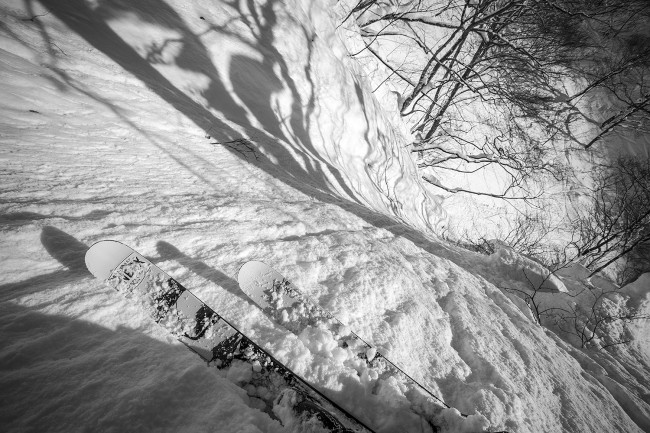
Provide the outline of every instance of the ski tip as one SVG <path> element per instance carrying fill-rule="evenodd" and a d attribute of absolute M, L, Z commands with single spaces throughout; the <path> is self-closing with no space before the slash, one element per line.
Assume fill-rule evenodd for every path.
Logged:
<path fill-rule="evenodd" d="M 237 278 L 239 285 L 246 285 L 246 282 L 255 277 L 259 272 L 270 268 L 264 263 L 260 261 L 249 261 L 240 267 Z"/>
<path fill-rule="evenodd" d="M 127 257 L 134 251 L 131 248 L 119 242 L 110 240 L 99 241 L 92 245 L 86 253 L 85 258 L 86 267 L 95 277 L 101 280 L 106 280 L 114 269 Z"/>

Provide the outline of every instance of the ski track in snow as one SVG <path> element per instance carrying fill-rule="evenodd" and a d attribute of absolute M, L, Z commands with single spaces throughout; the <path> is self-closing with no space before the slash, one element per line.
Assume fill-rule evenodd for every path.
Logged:
<path fill-rule="evenodd" d="M 273 324 L 240 292 L 234 277 L 247 260 L 262 260 L 270 264 L 453 407 L 465 413 L 485 415 L 493 428 L 521 432 L 629 432 L 650 430 L 647 346 L 645 361 L 630 357 L 620 363 L 605 354 L 592 358 L 538 326 L 493 284 L 517 277 L 480 256 L 445 245 L 424 233 L 445 219 L 437 199 L 421 185 L 397 127 L 393 127 L 358 75 L 360 70 L 348 57 L 329 20 L 330 1 L 269 3 L 251 10 L 244 4 L 150 0 L 134 2 L 10 1 L 1 4 L 0 51 L 0 205 L 2 278 L 0 282 L 0 423 L 2 431 L 170 431 L 281 432 L 290 430 L 255 407 L 227 373 L 207 366 L 126 300 L 86 272 L 83 257 L 88 246 L 101 239 L 121 240 L 149 258 L 251 337 L 279 354 L 279 359 L 337 395 L 343 403 L 364 405 L 363 396 L 340 393 L 355 378 L 308 352 L 303 341 Z M 444 431 L 468 431 L 458 416 L 450 413 Z M 371 411 L 367 415 L 387 431 L 396 422 Z M 250 140 L 249 145 L 228 142 L 242 138 Z"/>

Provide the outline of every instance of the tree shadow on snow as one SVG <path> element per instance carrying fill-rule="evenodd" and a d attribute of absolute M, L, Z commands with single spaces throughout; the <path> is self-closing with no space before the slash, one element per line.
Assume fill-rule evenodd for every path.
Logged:
<path fill-rule="evenodd" d="M 143 0 L 136 2 L 125 0 L 106 0 L 98 2 L 92 9 L 85 0 L 39 0 L 42 5 L 95 48 L 113 60 L 217 141 L 228 141 L 241 138 L 240 133 L 214 115 L 211 110 L 216 110 L 235 123 L 253 140 L 280 163 L 276 164 L 262 154 L 259 159 L 250 158 L 230 148 L 232 153 L 307 195 L 327 203 L 336 205 L 356 215 L 375 227 L 388 229 L 397 236 L 405 236 L 427 251 L 444 256 L 458 263 L 463 262 L 463 257 L 437 241 L 424 238 L 421 233 L 390 217 L 367 208 L 346 185 L 340 172 L 319 158 L 310 141 L 302 108 L 303 102 L 281 55 L 273 45 L 273 28 L 277 20 L 273 11 L 273 1 L 268 2 L 259 15 L 253 1 L 248 2 L 249 12 L 239 11 L 242 20 L 251 29 L 257 40 L 253 46 L 262 56 L 262 61 L 234 55 L 230 71 L 235 93 L 266 130 L 257 128 L 248 121 L 245 110 L 233 97 L 222 81 L 218 69 L 211 61 L 209 52 L 198 35 L 193 33 L 178 14 L 162 0 Z M 182 42 L 181 52 L 174 58 L 179 67 L 204 74 L 211 82 L 202 95 L 209 105 L 205 107 L 191 98 L 173 84 L 153 66 L 159 60 L 155 53 L 161 50 L 160 46 L 149 47 L 149 54 L 144 58 L 107 24 L 110 20 L 135 14 L 140 21 L 161 26 L 180 35 L 173 41 Z M 289 88 L 294 99 L 286 130 L 293 132 L 290 138 L 273 120 L 276 112 L 269 98 L 283 80 Z M 324 166 L 333 173 L 350 198 L 346 200 L 339 197 L 335 190 L 327 189 L 328 182 L 323 171 Z M 302 164 L 279 142 L 291 140 L 304 159 Z M 208 31 L 219 31 L 230 37 L 234 35 L 222 27 L 211 25 Z M 306 103 L 308 113 L 312 112 L 314 103 L 313 94 Z M 182 166 L 194 173 L 193 169 L 176 158 Z M 232 8 L 238 8 L 241 3 L 233 2 Z M 276 69 L 280 71 L 281 78 L 274 73 Z M 312 39 L 305 33 L 309 45 Z"/>
<path fill-rule="evenodd" d="M 217 67 L 211 61 L 209 52 L 199 37 L 190 30 L 180 16 L 162 0 L 145 0 L 134 2 L 123 0 L 100 1 L 93 9 L 83 0 L 71 0 L 63 2 L 55 0 L 40 0 L 41 4 L 94 47 L 106 55 L 130 73 L 219 142 L 241 138 L 241 134 L 212 114 L 211 110 L 218 111 L 226 118 L 243 128 L 245 135 L 258 143 L 278 161 L 283 162 L 280 168 L 264 157 L 254 161 L 248 160 L 277 177 L 277 171 L 283 172 L 289 178 L 300 179 L 291 186 L 302 190 L 301 185 L 306 182 L 312 185 L 307 194 L 314 195 L 313 187 L 328 184 L 321 170 L 304 170 L 291 154 L 279 141 L 287 139 L 278 126 L 278 121 L 272 122 L 274 112 L 269 98 L 281 83 L 274 73 L 272 64 L 266 61 L 258 64 L 253 59 L 235 58 L 236 69 L 230 75 L 241 75 L 250 79 L 235 81 L 242 99 L 267 130 L 262 130 L 251 125 L 244 109 L 232 96 L 222 81 Z M 208 106 L 201 105 L 179 89 L 153 66 L 161 61 L 160 51 L 172 41 L 182 48 L 174 60 L 178 67 L 205 75 L 209 78 L 209 85 L 201 94 Z M 171 31 L 179 36 L 162 44 L 147 47 L 148 53 L 143 57 L 108 25 L 111 20 L 118 20 L 126 16 L 135 16 L 143 23 L 152 24 Z M 290 123 L 306 143 L 303 118 L 296 120 L 295 109 Z M 261 38 L 266 38 L 270 33 L 273 22 L 269 20 Z M 340 180 L 340 187 L 346 188 L 343 178 L 333 167 L 328 167 Z M 294 107 L 301 105 L 300 98 L 294 87 Z M 253 86 L 253 92 L 243 90 L 247 86 Z M 349 197 L 354 197 L 353 191 L 348 190 Z M 285 80 L 290 79 L 287 73 L 283 73 Z M 286 70 L 286 66 L 279 69 Z"/>
<path fill-rule="evenodd" d="M 274 45 L 275 38 L 274 31 L 278 21 L 274 11 L 274 6 L 278 1 L 271 1 L 257 7 L 254 1 L 248 0 L 246 11 L 242 10 L 240 2 L 232 2 L 231 6 L 237 10 L 242 20 L 254 35 L 256 43 L 249 46 L 262 55 L 262 61 L 242 56 L 233 56 L 229 72 L 235 93 L 262 124 L 270 131 L 276 131 L 276 137 L 292 144 L 303 156 L 302 166 L 308 176 L 326 183 L 326 179 L 322 177 L 323 167 L 327 168 L 335 177 L 339 186 L 343 188 L 351 199 L 359 199 L 347 186 L 340 172 L 321 157 L 311 141 L 309 129 L 309 117 L 313 113 L 315 104 L 314 85 L 311 78 L 309 61 L 305 68 L 306 77 L 312 90 L 306 103 L 290 73 L 289 68 L 282 55 Z M 272 105 L 272 92 L 283 89 L 282 82 L 286 83 L 291 95 L 291 105 L 289 114 L 280 113 L 280 108 Z M 311 58 L 314 37 L 303 25 L 301 28 L 308 52 L 307 59 Z M 279 125 L 283 125 L 290 136 L 278 130 Z M 257 83 L 270 83 L 262 89 Z M 281 73 L 279 78 L 276 74 L 276 68 Z"/>
<path fill-rule="evenodd" d="M 9 226 L 19 226 L 32 223 L 34 221 L 54 218 L 58 218 L 75 221 L 86 220 L 84 221 L 93 220 L 99 220 L 110 214 L 110 211 L 95 210 L 78 217 L 58 214 L 41 214 L 34 212 L 27 211 L 11 212 L 0 214 L 0 225 Z"/>
<path fill-rule="evenodd" d="M 256 128 L 249 122 L 244 109 L 232 96 L 222 81 L 217 67 L 212 63 L 208 50 L 197 35 L 191 32 L 180 16 L 162 0 L 145 0 L 134 2 L 123 0 L 100 1 L 93 9 L 83 0 L 71 0 L 63 2 L 55 0 L 39 0 L 42 5 L 95 48 L 106 55 L 131 74 L 220 143 L 240 138 L 242 134 L 214 115 L 211 110 L 217 111 L 243 129 L 245 135 L 253 140 L 281 164 L 276 164 L 262 154 L 259 160 L 246 160 L 276 177 L 282 172 L 282 180 L 306 194 L 331 203 L 331 194 L 337 192 L 326 187 L 329 183 L 324 174 L 323 165 L 337 180 L 338 185 L 353 200 L 359 203 L 359 199 L 347 186 L 340 172 L 318 156 L 309 138 L 301 97 L 288 72 L 287 66 L 272 44 L 272 29 L 275 22 L 271 1 L 264 9 L 264 19 L 253 14 L 255 22 L 247 22 L 251 26 L 257 26 L 258 43 L 252 47 L 263 55 L 263 62 L 241 56 L 234 56 L 230 72 L 236 94 L 265 129 Z M 182 47 L 174 61 L 180 68 L 200 73 L 209 78 L 209 86 L 201 93 L 208 105 L 204 107 L 179 89 L 153 66 L 161 61 L 158 52 L 163 48 L 159 45 L 148 47 L 148 54 L 143 57 L 107 24 L 112 20 L 135 14 L 140 22 L 155 24 L 180 36 L 172 41 Z M 288 122 L 289 137 L 281 130 L 275 107 L 271 106 L 270 95 L 280 88 L 281 82 L 274 71 L 274 64 L 291 91 L 293 100 Z M 301 164 L 279 141 L 293 144 L 298 153 L 304 156 Z M 211 25 L 211 31 L 221 31 L 231 36 L 226 30 Z M 308 114 L 313 108 L 313 99 L 306 103 Z M 233 150 L 234 155 L 245 157 Z M 110 105 L 106 100 L 101 103 Z"/>

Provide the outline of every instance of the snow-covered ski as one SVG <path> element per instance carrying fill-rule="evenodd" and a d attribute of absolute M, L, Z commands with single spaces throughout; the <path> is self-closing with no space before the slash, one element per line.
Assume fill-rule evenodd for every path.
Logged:
<path fill-rule="evenodd" d="M 412 391 L 426 396 L 429 403 L 429 409 L 421 409 L 421 402 L 414 406 L 414 411 L 425 418 L 430 418 L 431 414 L 451 407 L 399 368 L 335 317 L 299 291 L 293 284 L 277 271 L 260 261 L 249 261 L 240 268 L 238 275 L 238 282 L 242 290 L 273 320 L 295 334 L 300 335 L 306 328 L 313 327 L 329 330 L 338 341 L 338 346 L 354 351 L 357 357 L 363 359 L 367 368 L 373 371 L 377 380 L 395 379 L 408 390 L 404 394 L 413 395 Z"/>
<path fill-rule="evenodd" d="M 249 382 L 241 385 L 250 395 L 264 402 L 266 412 L 293 431 L 302 432 L 316 431 L 321 432 L 345 433 L 373 431 L 326 397 L 243 334 L 175 280 L 136 251 L 119 242 L 107 240 L 95 243 L 86 253 L 86 264 L 90 272 L 138 304 L 156 321 L 202 358 L 220 369 L 226 369 L 241 363 L 250 364 L 251 373 Z"/>

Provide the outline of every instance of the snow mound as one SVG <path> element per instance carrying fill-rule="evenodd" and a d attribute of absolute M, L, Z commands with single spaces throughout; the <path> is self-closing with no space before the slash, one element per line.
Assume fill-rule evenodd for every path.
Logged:
<path fill-rule="evenodd" d="M 493 240 L 489 242 L 494 246 L 495 252 L 487 258 L 492 273 L 506 278 L 509 283 L 523 290 L 530 291 L 553 292 L 567 292 L 567 289 L 561 280 L 543 265 L 515 251 L 509 246 L 497 240 Z"/>

